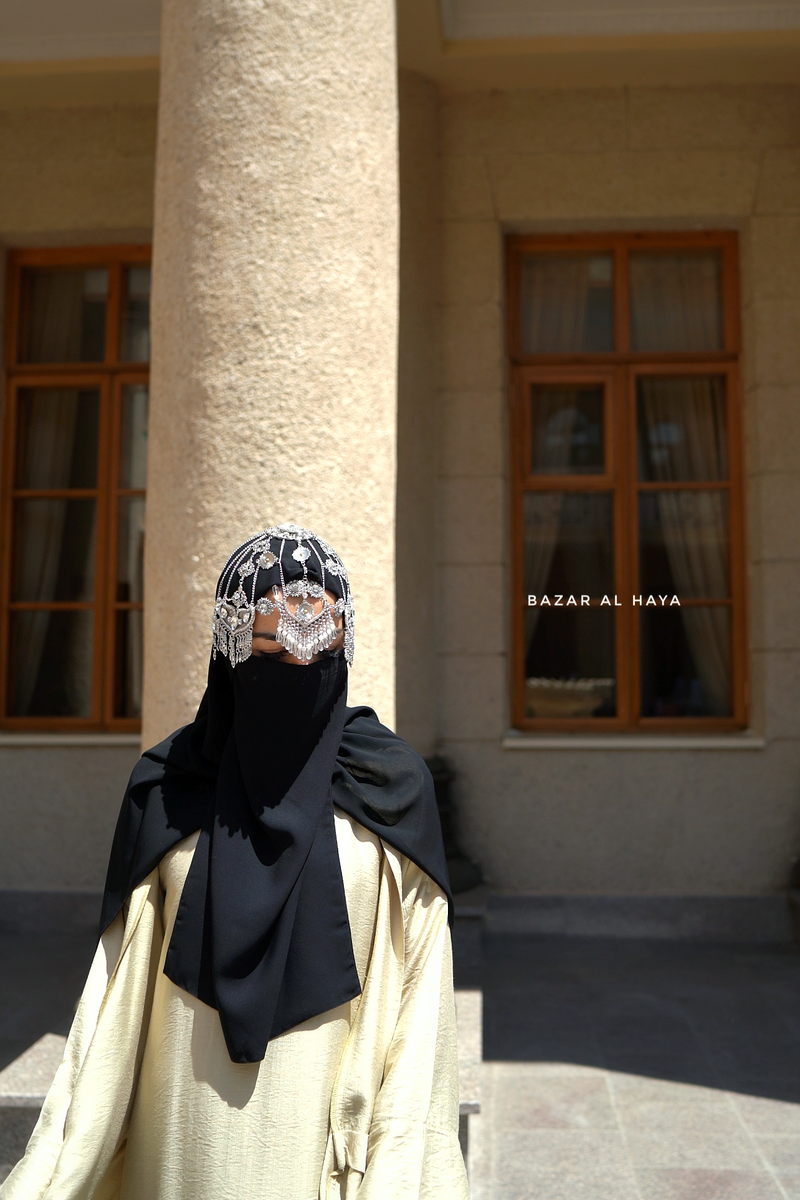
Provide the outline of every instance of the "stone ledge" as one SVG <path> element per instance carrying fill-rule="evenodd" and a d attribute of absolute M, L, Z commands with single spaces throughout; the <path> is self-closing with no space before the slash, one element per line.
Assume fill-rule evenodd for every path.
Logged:
<path fill-rule="evenodd" d="M 97 931 L 100 914 L 102 893 L 98 891 L 52 891 L 0 889 L 0 934 L 26 934 L 81 933 Z"/>
<path fill-rule="evenodd" d="M 785 944 L 792 942 L 792 924 L 786 895 L 756 896 L 555 896 L 492 894 L 488 896 L 484 929 L 487 934 L 504 933 L 588 937 L 657 939 L 736 943 Z"/>

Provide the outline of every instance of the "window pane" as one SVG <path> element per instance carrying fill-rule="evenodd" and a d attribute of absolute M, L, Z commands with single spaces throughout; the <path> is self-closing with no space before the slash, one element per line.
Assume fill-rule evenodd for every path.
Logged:
<path fill-rule="evenodd" d="M 522 352 L 526 354 L 556 354 L 613 351 L 614 341 L 613 255 L 577 254 L 573 255 L 533 254 L 522 258 L 521 288 Z"/>
<path fill-rule="evenodd" d="M 646 481 L 715 481 L 729 478 L 725 376 L 669 377 L 638 376 L 637 381 L 637 433 L 638 479 Z"/>
<path fill-rule="evenodd" d="M 641 620 L 642 715 L 667 717 L 726 716 L 731 714 L 730 683 L 730 618 L 728 607 L 690 606 L 691 607 L 643 610 Z"/>
<path fill-rule="evenodd" d="M 685 251 L 676 253 L 647 252 L 631 253 L 629 260 L 631 307 L 631 343 L 633 351 L 668 352 L 704 352 L 724 349 L 721 255 L 719 251 L 696 252 Z"/>
<path fill-rule="evenodd" d="M 90 601 L 94 597 L 96 503 L 91 499 L 69 500 L 16 500 L 14 507 L 12 579 L 11 600 L 44 602 L 57 601 Z"/>
<path fill-rule="evenodd" d="M 614 654 L 615 638 L 613 608 L 538 609 L 538 619 L 526 653 L 524 713 L 526 717 L 554 718 L 616 715 Z"/>
<path fill-rule="evenodd" d="M 42 489 L 93 488 L 97 483 L 99 392 L 95 390 L 38 388 L 19 390 L 17 407 L 17 445 L 15 483 L 18 488 Z"/>
<path fill-rule="evenodd" d="M 714 491 L 670 491 L 639 494 L 640 587 L 643 594 L 678 596 L 682 598 L 726 598 L 729 594 L 729 538 L 727 494 Z"/>
<path fill-rule="evenodd" d="M 133 602 L 141 602 L 143 598 L 143 566 L 145 502 L 143 497 L 121 497 L 119 503 L 117 574 L 116 597 L 118 601 Z"/>
<path fill-rule="evenodd" d="M 91 717 L 93 614 L 88 610 L 62 611 L 11 612 L 10 616 L 9 713 L 13 716 Z"/>
<path fill-rule="evenodd" d="M 603 414 L 604 408 L 603 386 L 558 388 L 533 386 L 531 390 L 531 473 L 536 474 L 603 474 L 604 462 Z"/>
<path fill-rule="evenodd" d="M 149 389 L 147 384 L 129 384 L 122 387 L 122 408 L 119 487 L 144 490 L 146 484 L 147 456 L 147 426 Z"/>
<path fill-rule="evenodd" d="M 613 591 L 614 575 L 612 494 L 606 493 L 528 492 L 523 498 L 524 574 L 526 612 L 534 612 L 526 606 L 528 595 L 574 594 L 580 605 L 580 593 L 597 599 Z"/>
<path fill-rule="evenodd" d="M 114 716 L 122 718 L 137 718 L 141 716 L 142 688 L 143 628 L 143 614 L 141 610 L 124 610 L 116 612 L 115 645 Z"/>
<path fill-rule="evenodd" d="M 150 305 L 151 271 L 150 266 L 129 266 L 123 270 L 123 289 L 120 357 L 125 362 L 145 362 L 150 360 Z"/>
<path fill-rule="evenodd" d="M 22 278 L 22 320 L 20 344 L 20 361 L 33 363 L 56 362 L 99 362 L 104 360 L 108 274 L 107 268 L 78 268 L 67 269 L 24 268 Z"/>

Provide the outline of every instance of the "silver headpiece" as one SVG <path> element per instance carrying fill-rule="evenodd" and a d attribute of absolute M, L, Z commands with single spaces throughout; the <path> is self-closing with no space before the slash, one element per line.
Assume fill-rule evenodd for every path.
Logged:
<path fill-rule="evenodd" d="M 219 650 L 234 665 L 246 661 L 252 653 L 252 635 L 256 612 L 267 614 L 278 611 L 277 641 L 290 653 L 305 663 L 334 642 L 338 633 L 333 616 L 342 615 L 344 630 L 344 653 L 348 665 L 352 665 L 354 650 L 354 609 L 346 570 L 335 550 L 309 530 L 290 523 L 268 529 L 250 538 L 231 555 L 218 581 L 212 626 L 214 657 Z M 286 555 L 293 574 L 302 568 L 302 577 L 285 581 L 284 554 L 287 544 L 295 545 Z M 327 576 L 329 590 L 342 593 L 333 604 L 325 596 Z M 266 593 L 259 595 L 259 577 L 267 574 Z M 309 579 L 309 561 L 320 580 Z M 321 611 L 316 612 L 312 600 L 323 600 Z M 300 601 L 292 608 L 286 603 L 289 596 Z"/>

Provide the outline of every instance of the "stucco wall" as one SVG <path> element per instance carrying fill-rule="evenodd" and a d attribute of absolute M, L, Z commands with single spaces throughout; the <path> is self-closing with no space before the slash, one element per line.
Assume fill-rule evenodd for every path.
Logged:
<path fill-rule="evenodd" d="M 155 147 L 155 77 L 142 72 L 84 75 L 74 70 L 62 75 L 55 70 L 35 77 L 28 73 L 0 79 L 0 246 L 21 245 L 85 244 L 150 239 Z M 50 747 L 0 745 L 0 888 L 43 890 L 90 890 L 102 888 L 112 833 L 125 783 L 138 753 L 136 747 L 98 746 Z"/>
<path fill-rule="evenodd" d="M 0 889 L 58 891 L 95 890 L 103 887 L 113 833 L 125 785 L 138 755 L 138 748 L 129 746 L 78 746 L 0 746 Z"/>
<path fill-rule="evenodd" d="M 441 99 L 441 162 L 443 267 L 440 389 L 439 570 L 443 593 L 459 597 L 440 622 L 440 738 L 459 772 L 458 798 L 464 840 L 494 886 L 518 892 L 616 894 L 759 894 L 783 886 L 800 845 L 800 346 L 796 328 L 800 293 L 800 88 L 716 87 L 455 93 Z M 741 231 L 753 728 L 767 738 L 765 750 L 508 751 L 500 747 L 507 724 L 507 625 L 509 608 L 502 251 L 503 231 L 732 228 Z"/>
<path fill-rule="evenodd" d="M 0 107 L 0 242 L 7 244 L 49 244 L 63 242 L 105 241 L 112 237 L 147 237 L 152 221 L 156 108 L 151 103 L 39 107 Z"/>
<path fill-rule="evenodd" d="M 425 755 L 435 750 L 437 729 L 436 678 L 436 553 L 435 510 L 437 435 L 438 300 L 440 267 L 438 215 L 438 89 L 421 75 L 400 71 L 399 86 L 400 240 L 396 540 L 396 647 L 397 731 Z"/>

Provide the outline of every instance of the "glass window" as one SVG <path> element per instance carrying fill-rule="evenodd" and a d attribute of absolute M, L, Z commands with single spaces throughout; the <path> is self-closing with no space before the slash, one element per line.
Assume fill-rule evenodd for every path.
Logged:
<path fill-rule="evenodd" d="M 738 401 L 738 324 L 726 307 L 736 294 L 736 235 L 610 233 L 604 237 L 511 235 L 507 242 L 512 439 L 514 615 L 511 623 L 514 720 L 523 729 L 570 720 L 569 729 L 720 728 L 744 727 L 747 721 L 741 459 Z"/>
<path fill-rule="evenodd" d="M 527 354 L 560 354 L 611 351 L 614 347 L 613 256 L 606 254 L 533 254 L 523 257 L 521 268 L 522 353 Z"/>
<path fill-rule="evenodd" d="M 602 386 L 553 388 L 540 386 L 531 386 L 531 474 L 602 474 L 604 470 L 604 394 Z"/>
<path fill-rule="evenodd" d="M 122 361 L 133 362 L 148 362 L 150 358 L 150 305 L 151 271 L 149 266 L 129 266 L 123 270 L 123 310 L 121 326 L 120 357 Z"/>
<path fill-rule="evenodd" d="M 39 363 L 102 362 L 105 356 L 106 317 L 109 273 L 107 268 L 23 268 L 22 289 L 20 356 L 22 362 Z"/>
<path fill-rule="evenodd" d="M 702 352 L 717 351 L 724 348 L 724 334 L 722 288 L 722 260 L 719 251 L 704 252 L 656 252 L 630 254 L 631 348 L 638 352 Z"/>
<path fill-rule="evenodd" d="M 146 488 L 147 453 L 148 385 L 143 383 L 122 385 L 122 402 L 119 486 L 124 489 L 142 489 Z"/>
<path fill-rule="evenodd" d="M 525 703 L 527 716 L 606 716 L 614 714 L 614 658 L 613 587 L 614 577 L 612 496 L 606 493 L 529 492 L 524 495 L 525 661 Z M 604 596 L 608 606 L 599 607 Z"/>
<path fill-rule="evenodd" d="M 725 717 L 731 714 L 730 646 L 729 609 L 722 606 L 685 606 L 680 608 L 644 608 L 641 619 L 641 659 L 642 694 L 641 711 L 643 717 Z"/>
<path fill-rule="evenodd" d="M 660 377 L 638 376 L 636 383 L 637 404 L 638 478 L 647 481 L 703 481 L 728 480 L 728 435 L 724 376 Z"/>
<path fill-rule="evenodd" d="M 8 586 L 0 601 L 5 607 L 7 641 L 0 645 L 0 681 L 4 682 L 5 703 L 0 720 L 11 728 L 135 729 L 141 713 L 144 525 L 147 454 L 148 368 L 149 346 L 149 264 L 129 247 L 105 247 L 86 251 L 87 265 L 69 265 L 74 252 L 54 250 L 49 264 L 41 251 L 9 251 L 10 299 L 8 319 L 20 333 L 9 364 L 5 435 L 12 440 L 13 469 L 0 482 L 11 523 L 3 574 Z"/>
<path fill-rule="evenodd" d="M 65 717 L 90 718 L 92 708 L 92 679 L 94 628 L 92 610 L 61 610 L 15 611 L 10 614 L 10 654 L 8 715 L 15 717 Z"/>
<path fill-rule="evenodd" d="M 640 563 L 640 591 L 649 594 L 664 594 L 681 598 L 726 598 L 730 595 L 729 580 L 729 544 L 728 495 L 718 491 L 672 491 L 646 492 L 639 496 Z"/>

